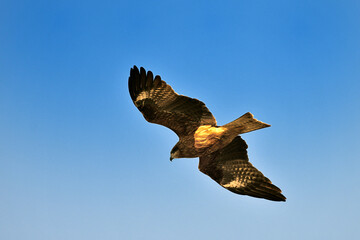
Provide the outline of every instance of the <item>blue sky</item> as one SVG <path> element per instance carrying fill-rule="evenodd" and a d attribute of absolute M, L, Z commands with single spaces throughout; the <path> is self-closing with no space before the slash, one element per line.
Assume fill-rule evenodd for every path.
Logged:
<path fill-rule="evenodd" d="M 26 239 L 267 239 L 354 239 L 359 236 L 360 208 L 359 144 L 360 122 L 360 1 L 97 1 L 5 1 L 0 3 L 0 239 Z M 252 163 L 283 190 L 288 202 L 280 203 L 236 195 L 222 188 L 197 169 L 198 159 L 180 159 L 169 162 L 170 150 L 177 141 L 176 135 L 164 127 L 147 123 L 132 103 L 127 90 L 127 78 L 132 65 L 142 66 L 162 76 L 178 93 L 197 98 L 205 102 L 221 126 L 249 111 L 272 127 L 243 135 L 249 146 L 249 156 Z"/>

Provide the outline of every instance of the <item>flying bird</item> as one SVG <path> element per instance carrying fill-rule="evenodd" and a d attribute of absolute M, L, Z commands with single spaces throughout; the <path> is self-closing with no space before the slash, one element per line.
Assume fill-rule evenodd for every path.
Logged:
<path fill-rule="evenodd" d="M 247 151 L 248 146 L 244 140 L 238 135 L 271 126 L 258 120 L 249 112 L 229 123 L 219 127 L 214 117 L 202 101 L 182 95 L 179 95 L 164 81 L 158 75 L 154 77 L 151 71 L 146 72 L 144 68 L 138 69 L 135 65 L 130 71 L 130 76 L 128 82 L 129 91 L 131 98 L 135 105 L 143 115 L 148 122 L 162 125 L 171 129 L 178 135 L 179 140 L 172 149 L 170 155 L 170 161 L 176 158 L 192 158 L 199 157 L 199 170 L 211 178 L 223 187 L 235 193 L 275 201 L 285 201 L 286 199 L 279 188 L 275 185 L 249 162 Z"/>

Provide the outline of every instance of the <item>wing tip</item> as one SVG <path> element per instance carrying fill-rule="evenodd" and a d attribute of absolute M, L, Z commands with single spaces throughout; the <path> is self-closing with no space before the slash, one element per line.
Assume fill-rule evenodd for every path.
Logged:
<path fill-rule="evenodd" d="M 275 187 L 275 189 L 270 189 L 266 187 L 264 188 L 260 188 L 259 190 L 260 192 L 259 197 L 262 198 L 273 201 L 284 202 L 286 201 L 286 197 L 284 196 L 279 188 L 274 185 L 271 185 Z"/>
<path fill-rule="evenodd" d="M 139 71 L 135 64 L 130 70 L 130 75 L 128 81 L 128 86 L 130 95 L 133 101 L 134 101 L 136 97 L 138 85 L 139 73 Z"/>
<path fill-rule="evenodd" d="M 130 95 L 133 101 L 135 101 L 137 96 L 143 91 L 146 90 L 150 89 L 153 85 L 154 80 L 153 75 L 151 71 L 146 71 L 144 67 L 140 67 L 140 70 L 135 64 L 130 70 L 130 75 L 128 81 L 128 86 Z"/>
<path fill-rule="evenodd" d="M 287 199 L 284 195 L 280 194 L 283 196 L 279 198 L 280 199 L 275 201 L 286 202 Z"/>
<path fill-rule="evenodd" d="M 253 197 L 267 200 L 279 202 L 286 202 L 286 197 L 281 193 L 281 189 L 280 191 L 270 190 L 266 188 L 255 188 L 257 189 L 251 188 L 243 189 L 224 187 L 223 185 L 223 187 L 232 192 L 236 194 L 245 195 L 250 196 L 248 197 Z"/>
<path fill-rule="evenodd" d="M 263 198 L 265 199 L 275 201 L 282 202 L 286 202 L 286 197 L 281 193 L 281 189 L 280 192 L 269 192 L 268 195 L 269 193 L 269 198 L 265 197 Z"/>
<path fill-rule="evenodd" d="M 272 182 L 265 177 L 266 181 L 267 180 L 269 181 L 264 182 L 258 186 L 255 186 L 255 190 L 257 194 L 258 194 L 260 198 L 263 198 L 268 200 L 285 202 L 286 200 L 286 198 L 282 193 L 281 189 L 271 183 Z"/>

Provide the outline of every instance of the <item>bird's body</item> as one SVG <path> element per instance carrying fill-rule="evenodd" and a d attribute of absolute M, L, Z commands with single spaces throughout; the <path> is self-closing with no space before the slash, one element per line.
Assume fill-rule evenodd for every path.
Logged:
<path fill-rule="evenodd" d="M 135 105 L 140 111 L 147 121 L 165 126 L 171 129 L 180 137 L 178 142 L 171 151 L 170 160 L 177 158 L 191 158 L 200 157 L 199 170 L 209 176 L 222 186 L 235 193 L 240 194 L 277 201 L 285 201 L 286 198 L 281 194 L 281 190 L 272 184 L 270 180 L 268 179 L 249 162 L 247 154 L 247 146 L 244 140 L 238 135 L 244 133 L 271 126 L 255 119 L 251 113 L 247 113 L 235 120 L 222 126 L 218 126 L 214 117 L 204 104 L 199 100 L 176 94 L 173 89 L 158 76 L 154 78 L 152 72 L 146 72 L 142 67 L 140 70 L 135 66 L 130 72 L 129 83 L 129 89 L 130 95 Z"/>
<path fill-rule="evenodd" d="M 180 138 L 178 143 L 174 146 L 178 147 L 178 152 L 182 154 L 174 156 L 171 158 L 194 158 L 209 154 L 222 148 L 222 146 L 227 145 L 226 142 L 228 142 L 232 139 L 229 136 L 229 132 L 227 128 L 217 126 L 207 125 L 201 125 L 193 132 L 186 136 Z"/>

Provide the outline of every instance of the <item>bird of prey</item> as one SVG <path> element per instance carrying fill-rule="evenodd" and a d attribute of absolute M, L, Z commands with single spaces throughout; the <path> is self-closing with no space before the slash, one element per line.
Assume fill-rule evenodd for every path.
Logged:
<path fill-rule="evenodd" d="M 182 95 L 179 95 L 164 81 L 158 75 L 154 77 L 151 71 L 146 72 L 144 68 L 138 69 L 135 65 L 130 71 L 130 76 L 128 82 L 129 92 L 132 100 L 148 122 L 162 125 L 171 129 L 178 135 L 179 140 L 170 152 L 170 162 L 175 158 L 192 158 L 199 157 L 199 170 L 214 180 L 223 187 L 235 193 L 275 201 L 285 201 L 286 199 L 279 188 L 275 185 L 249 162 L 246 142 L 238 135 L 263 128 L 271 126 L 255 119 L 253 115 L 249 112 L 229 123 L 222 126 L 218 126 L 214 117 L 202 101 Z"/>

